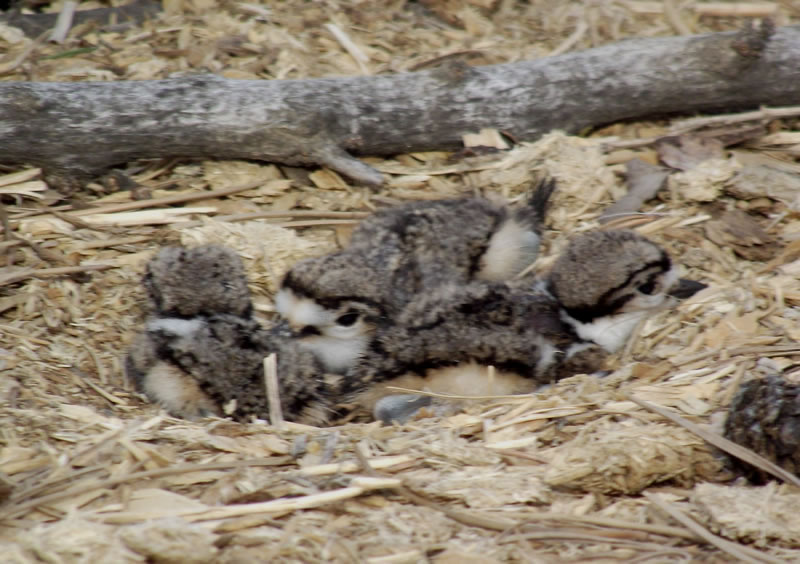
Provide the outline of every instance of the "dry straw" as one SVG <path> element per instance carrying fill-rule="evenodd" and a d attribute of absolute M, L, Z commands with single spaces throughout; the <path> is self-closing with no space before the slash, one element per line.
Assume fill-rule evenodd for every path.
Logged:
<path fill-rule="evenodd" d="M 765 562 L 799 561 L 794 488 L 733 486 L 711 451 L 721 421 L 740 380 L 791 367 L 800 355 L 800 259 L 794 189 L 786 173 L 796 172 L 797 136 L 791 121 L 800 111 L 791 107 L 656 123 L 614 124 L 586 138 L 553 132 L 537 142 L 469 157 L 437 152 L 369 159 L 387 178 L 387 186 L 376 192 L 353 186 L 337 174 L 252 162 L 172 161 L 137 163 L 127 171 L 151 199 L 132 200 L 129 191 L 107 195 L 100 184 L 88 186 L 79 205 L 58 201 L 37 169 L 2 170 L 0 181 L 4 207 L 0 283 L 0 542 L 7 560 L 17 562 L 329 561 L 333 562 L 480 561 L 662 561 L 708 559 Z M 709 290 L 646 321 L 604 377 L 577 375 L 523 397 L 494 397 L 465 402 L 458 414 L 391 427 L 357 422 L 326 430 L 283 421 L 273 406 L 272 421 L 241 424 L 219 419 L 184 421 L 168 417 L 135 392 L 123 372 L 124 350 L 146 316 L 140 280 L 145 263 L 160 245 L 217 242 L 234 247 L 246 264 L 257 313 L 269 323 L 276 284 L 294 261 L 335 250 L 365 213 L 388 203 L 482 193 L 520 199 L 535 175 L 550 174 L 559 182 L 537 272 L 547 267 L 573 234 L 593 229 L 606 206 L 625 195 L 624 162 L 632 157 L 658 163 L 657 140 L 682 134 L 722 135 L 731 128 L 751 136 L 743 146 L 680 177 L 643 208 L 602 227 L 634 227 L 666 247 L 688 275 L 711 283 Z M 7 29 L 0 33 L 0 74 L 11 80 L 106 80 L 159 78 L 200 69 L 242 79 L 284 79 L 425 69 L 455 58 L 474 64 L 502 63 L 596 45 L 625 37 L 725 30 L 745 12 L 797 24 L 788 8 L 777 2 L 694 3 L 628 1 L 611 3 L 507 2 L 426 3 L 422 11 L 402 2 L 381 2 L 369 9 L 348 0 L 335 5 L 293 1 L 262 6 L 193 2 L 190 11 L 166 1 L 167 13 L 139 26 L 73 27 L 62 46 L 19 37 Z M 482 143 L 513 142 L 513 132 L 473 132 Z M 265 364 L 265 393 L 277 407 L 274 364 Z M 752 240 L 752 225 L 731 220 L 737 209 L 764 231 L 766 240 Z M 72 40 L 94 50 L 59 58 Z M 769 182 L 744 181 L 754 173 L 768 174 Z"/>

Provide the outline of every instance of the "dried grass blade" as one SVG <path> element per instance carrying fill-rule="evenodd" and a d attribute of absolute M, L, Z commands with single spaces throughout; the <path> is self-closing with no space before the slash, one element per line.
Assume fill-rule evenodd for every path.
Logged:
<path fill-rule="evenodd" d="M 73 0 L 68 0 L 63 3 L 55 25 L 50 36 L 49 40 L 58 43 L 63 43 L 72 27 L 74 14 L 78 4 L 78 2 Z"/>
<path fill-rule="evenodd" d="M 226 196 L 253 189 L 263 185 L 264 181 L 258 180 L 222 189 L 169 196 L 147 200 L 134 201 L 116 204 L 111 204 L 98 208 L 89 208 L 82 210 L 73 212 L 69 215 L 78 216 L 83 216 L 93 214 L 112 213 L 156 207 L 189 202 L 194 201 L 212 199 Z"/>
<path fill-rule="evenodd" d="M 257 466 L 277 466 L 291 462 L 292 458 L 288 456 L 271 458 L 206 464 L 188 464 L 153 470 L 141 471 L 103 480 L 94 480 L 87 484 L 80 484 L 68 489 L 50 494 L 21 503 L 14 507 L 5 507 L 5 513 L 0 512 L 0 522 L 16 517 L 40 506 L 64 499 L 90 492 L 96 489 L 107 489 L 125 483 L 191 472 L 201 472 L 211 470 L 219 470 Z"/>
<path fill-rule="evenodd" d="M 186 515 L 185 518 L 189 521 L 210 521 L 261 513 L 279 513 L 319 507 L 340 501 L 357 497 L 370 490 L 379 489 L 395 488 L 399 486 L 401 481 L 395 478 L 362 478 L 353 479 L 353 485 L 332 491 L 309 495 L 296 498 L 287 498 L 264 502 L 217 508 L 193 515 Z"/>
<path fill-rule="evenodd" d="M 656 413 L 685 428 L 717 448 L 750 464 L 780 479 L 796 486 L 800 486 L 800 478 L 794 475 L 752 451 L 719 435 L 715 434 L 660 406 L 655 405 L 628 394 L 628 398 L 639 406 Z"/>
<path fill-rule="evenodd" d="M 269 408 L 269 416 L 271 425 L 280 431 L 283 427 L 284 421 L 281 404 L 277 373 L 277 357 L 275 353 L 272 353 L 264 358 L 263 362 L 265 389 L 267 395 Z"/>
<path fill-rule="evenodd" d="M 0 286 L 13 284 L 30 278 L 54 276 L 62 276 L 87 272 L 107 270 L 115 267 L 114 265 L 104 264 L 89 264 L 85 265 L 36 269 L 23 269 L 0 276 Z"/>
<path fill-rule="evenodd" d="M 765 554 L 745 546 L 724 539 L 715 535 L 663 499 L 659 495 L 644 491 L 644 496 L 661 510 L 706 541 L 739 561 L 755 564 L 764 562 L 772 564 L 785 564 L 783 560 Z"/>

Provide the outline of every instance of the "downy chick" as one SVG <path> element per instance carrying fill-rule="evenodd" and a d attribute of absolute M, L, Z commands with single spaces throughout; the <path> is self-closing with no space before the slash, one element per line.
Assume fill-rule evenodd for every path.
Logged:
<path fill-rule="evenodd" d="M 138 389 L 174 415 L 189 418 L 223 414 L 223 405 L 228 407 L 227 414 L 243 420 L 251 416 L 266 418 L 269 412 L 265 391 L 262 366 L 263 357 L 277 352 L 280 394 L 284 415 L 287 420 L 317 424 L 326 422 L 330 416 L 322 366 L 312 354 L 299 348 L 284 323 L 265 330 L 252 316 L 252 306 L 241 260 L 232 250 L 216 245 L 205 245 L 190 249 L 175 247 L 163 248 L 148 264 L 143 283 L 147 291 L 152 311 L 145 328 L 133 341 L 126 362 L 126 372 Z"/>
<path fill-rule="evenodd" d="M 577 373 L 591 373 L 602 368 L 608 354 L 617 351 L 627 340 L 638 321 L 672 302 L 672 297 L 688 297 L 705 286 L 698 282 L 681 280 L 667 253 L 659 246 L 631 230 L 593 232 L 576 237 L 557 260 L 549 274 L 528 287 L 506 283 L 474 282 L 464 285 L 444 285 L 409 304 L 392 324 L 381 327 L 361 360 L 347 374 L 345 396 L 352 407 L 372 411 L 383 421 L 404 420 L 415 407 L 411 397 L 390 398 L 389 386 L 460 395 L 502 395 L 529 392 L 540 386 Z M 489 364 L 495 368 L 489 377 Z"/>
<path fill-rule="evenodd" d="M 517 208 L 476 197 L 411 203 L 379 211 L 367 218 L 355 229 L 349 246 L 340 252 L 300 262 L 286 274 L 276 298 L 276 309 L 290 324 L 303 346 L 315 353 L 329 372 L 344 373 L 362 355 L 377 327 L 389 323 L 416 297 L 444 284 L 464 284 L 474 280 L 500 281 L 510 279 L 532 263 L 538 257 L 542 227 L 550 198 L 555 188 L 554 180 L 543 180 L 534 187 L 524 204 Z"/>

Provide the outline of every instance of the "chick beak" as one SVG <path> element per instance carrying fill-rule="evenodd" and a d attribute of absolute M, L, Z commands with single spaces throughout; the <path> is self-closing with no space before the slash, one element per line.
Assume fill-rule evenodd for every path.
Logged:
<path fill-rule="evenodd" d="M 680 299 L 686 299 L 692 296 L 698 292 L 708 287 L 707 284 L 693 280 L 681 278 L 668 292 L 670 296 Z"/>
<path fill-rule="evenodd" d="M 312 325 L 299 325 L 295 326 L 291 326 L 293 337 L 298 338 L 305 338 L 309 337 L 322 335 L 321 331 L 316 327 Z"/>

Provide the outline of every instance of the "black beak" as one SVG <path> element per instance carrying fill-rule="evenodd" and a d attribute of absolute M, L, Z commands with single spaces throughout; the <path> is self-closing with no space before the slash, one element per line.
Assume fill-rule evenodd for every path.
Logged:
<path fill-rule="evenodd" d="M 693 280 L 685 279 L 679 279 L 678 283 L 669 291 L 669 295 L 681 299 L 687 299 L 708 286 L 704 283 Z"/>

